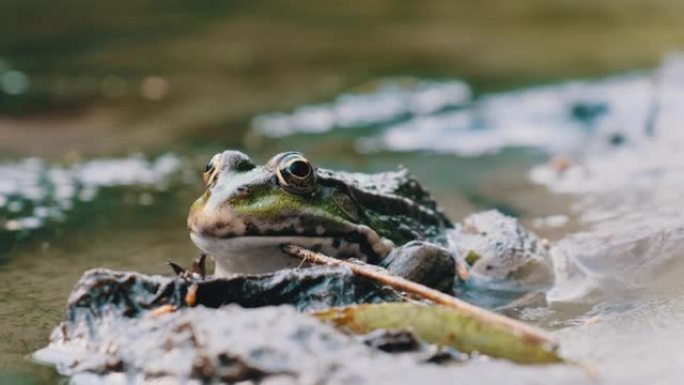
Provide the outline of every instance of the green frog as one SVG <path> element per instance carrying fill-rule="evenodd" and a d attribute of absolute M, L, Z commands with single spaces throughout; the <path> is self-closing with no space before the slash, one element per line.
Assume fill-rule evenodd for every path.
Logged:
<path fill-rule="evenodd" d="M 549 284 L 551 272 L 546 259 L 529 250 L 529 244 L 521 243 L 515 230 L 512 240 L 492 240 L 492 234 L 472 233 L 472 227 L 456 226 L 448 219 L 427 190 L 403 167 L 395 171 L 372 174 L 335 171 L 315 167 L 306 156 L 298 152 L 288 152 L 277 154 L 263 165 L 256 165 L 244 152 L 226 151 L 212 156 L 203 173 L 205 192 L 191 207 L 187 222 L 192 241 L 202 250 L 213 257 L 216 263 L 215 275 L 221 277 L 236 273 L 264 273 L 300 265 L 300 261 L 285 254 L 280 248 L 285 244 L 292 243 L 338 258 L 354 258 L 386 268 L 389 272 L 441 290 L 449 290 L 458 279 L 484 285 L 496 282 L 498 290 L 509 277 L 515 280 L 514 290 L 528 290 Z M 463 236 L 476 250 L 464 250 L 454 237 Z M 493 244 L 511 245 L 513 251 L 489 246 Z M 496 222 L 496 217 L 482 223 Z"/>

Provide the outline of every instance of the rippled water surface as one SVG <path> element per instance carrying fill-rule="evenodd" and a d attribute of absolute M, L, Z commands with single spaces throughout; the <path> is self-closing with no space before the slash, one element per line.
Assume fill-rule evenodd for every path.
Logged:
<path fill-rule="evenodd" d="M 429 188 L 454 220 L 478 210 L 495 208 L 520 218 L 525 226 L 552 241 L 557 283 L 548 294 L 549 306 L 525 309 L 519 317 L 554 331 L 565 356 L 582 363 L 584 367 L 522 367 L 483 358 L 455 369 L 453 378 L 479 378 L 484 383 L 520 383 L 679 384 L 684 376 L 684 282 L 684 212 L 680 201 L 684 193 L 684 58 L 673 53 L 660 62 L 661 54 L 681 47 L 679 36 L 667 28 L 680 28 L 681 5 L 653 2 L 643 6 L 579 1 L 574 7 L 533 1 L 513 7 L 495 0 L 492 7 L 436 2 L 418 12 L 376 4 L 364 9 L 344 6 L 334 12 L 314 4 L 263 7 L 261 2 L 230 6 L 211 1 L 200 7 L 173 2 L 162 11 L 150 1 L 111 3 L 91 18 L 71 16 L 90 12 L 86 1 L 74 1 L 64 6 L 64 17 L 47 29 L 33 28 L 52 19 L 46 14 L 30 24 L 15 16 L 0 34 L 0 279 L 0 384 L 57 383 L 60 379 L 53 369 L 29 362 L 26 356 L 46 343 L 51 329 L 60 321 L 69 291 L 83 271 L 96 266 L 167 274 L 166 260 L 187 264 L 196 254 L 184 226 L 189 205 L 202 190 L 199 172 L 212 153 L 227 148 L 241 149 L 262 163 L 278 152 L 295 149 L 307 153 L 315 164 L 329 168 L 373 172 L 405 165 Z M 3 4 L 9 14 L 24 15 L 28 6 L 19 0 Z"/>

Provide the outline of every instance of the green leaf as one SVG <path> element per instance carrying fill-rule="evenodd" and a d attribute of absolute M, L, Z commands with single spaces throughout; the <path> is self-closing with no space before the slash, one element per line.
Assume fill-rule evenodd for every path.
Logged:
<path fill-rule="evenodd" d="M 478 352 L 494 357 L 503 358 L 520 363 L 558 363 L 564 361 L 557 353 L 557 347 L 554 343 L 542 342 L 524 337 L 497 323 L 489 323 L 457 309 L 439 305 L 424 305 L 412 303 L 385 303 L 381 304 L 368 304 L 328 309 L 310 313 L 322 321 L 329 322 L 346 331 L 363 334 L 379 329 L 393 329 L 410 330 L 419 338 L 426 342 L 451 347 L 465 353 Z"/>

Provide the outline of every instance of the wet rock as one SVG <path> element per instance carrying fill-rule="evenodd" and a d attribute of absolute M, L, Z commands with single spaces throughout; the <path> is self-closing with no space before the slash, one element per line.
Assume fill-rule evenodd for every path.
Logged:
<path fill-rule="evenodd" d="M 457 252 L 462 267 L 466 268 L 461 277 L 469 287 L 498 291 L 516 293 L 545 290 L 553 285 L 554 277 L 550 262 L 549 244 L 532 233 L 524 229 L 516 219 L 494 210 L 469 215 L 449 234 L 450 247 Z"/>
<path fill-rule="evenodd" d="M 36 353 L 36 359 L 56 364 L 60 372 L 72 376 L 76 383 L 106 382 L 121 374 L 132 383 L 144 382 L 185 383 L 191 380 L 207 383 L 257 381 L 270 377 L 291 380 L 316 372 L 317 361 L 300 362 L 302 350 L 328 352 L 327 365 L 334 370 L 333 352 L 349 344 L 348 337 L 298 312 L 357 303 L 401 300 L 397 292 L 355 275 L 343 268 L 314 267 L 305 269 L 290 269 L 271 274 L 199 281 L 97 269 L 86 272 L 71 293 L 64 322 L 52 333 L 50 346 Z M 197 309 L 186 304 L 187 295 L 192 289 Z M 249 311 L 244 307 L 265 307 L 259 310 Z M 272 307 L 285 304 L 289 307 Z"/>
<path fill-rule="evenodd" d="M 55 332 L 50 346 L 36 354 L 37 359 L 48 357 L 51 352 L 60 352 L 59 371 L 72 377 L 74 383 L 90 383 L 95 379 L 100 383 L 112 382 L 122 373 L 129 383 L 156 383 L 185 384 L 194 381 L 198 383 L 230 383 L 244 381 L 258 382 L 267 378 L 279 378 L 289 384 L 311 375 L 319 380 L 340 369 L 335 353 L 344 356 L 373 355 L 370 349 L 355 343 L 347 336 L 298 312 L 290 306 L 247 309 L 231 305 L 218 309 L 210 309 L 203 307 L 182 309 L 177 312 L 158 317 L 127 318 L 108 315 L 93 323 L 88 329 L 68 327 L 68 333 Z"/>
<path fill-rule="evenodd" d="M 450 252 L 446 249 L 437 245 L 420 241 L 412 241 L 404 245 L 393 249 L 380 263 L 381 266 L 386 268 L 390 274 L 399 276 L 407 279 L 441 291 L 450 292 L 454 284 L 455 272 L 455 262 L 453 257 Z"/>
<path fill-rule="evenodd" d="M 289 304 L 301 311 L 314 310 L 357 303 L 368 303 L 401 300 L 401 296 L 396 292 L 365 278 L 357 276 L 343 268 L 317 266 L 304 269 L 286 269 L 271 274 L 257 275 L 243 275 L 227 278 L 196 281 L 158 276 L 150 276 L 133 272 L 117 272 L 105 269 L 94 269 L 85 273 L 70 294 L 67 311 L 67 320 L 72 323 L 79 322 L 85 317 L 89 322 L 108 315 L 130 317 L 139 317 L 152 310 L 165 306 L 179 308 L 187 306 L 186 300 L 189 289 L 193 286 L 194 304 L 214 308 L 229 304 L 235 304 L 245 307 L 257 307 Z"/>

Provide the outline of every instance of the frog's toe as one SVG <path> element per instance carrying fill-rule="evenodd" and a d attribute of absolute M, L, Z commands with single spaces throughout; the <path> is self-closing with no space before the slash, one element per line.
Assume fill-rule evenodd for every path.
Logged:
<path fill-rule="evenodd" d="M 184 276 L 185 273 L 186 275 L 186 270 L 181 266 L 171 261 L 167 261 L 167 263 L 172 269 L 175 275 L 180 277 Z"/>
<path fill-rule="evenodd" d="M 171 261 L 166 262 L 172 269 L 176 276 L 184 279 L 199 280 L 203 280 L 206 276 L 206 254 L 202 253 L 199 257 L 194 260 L 190 270 L 187 270 L 181 266 Z"/>
<path fill-rule="evenodd" d="M 448 250 L 436 245 L 419 241 L 412 241 L 400 247 L 393 249 L 388 256 L 381 261 L 380 265 L 386 268 L 390 273 L 441 291 L 448 291 L 452 288 L 455 277 L 455 261 L 451 254 Z"/>

